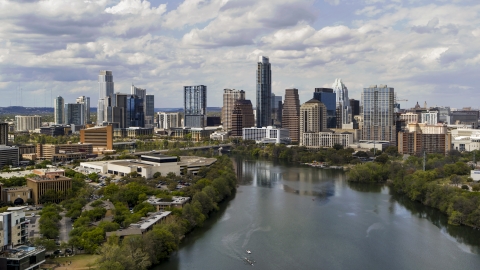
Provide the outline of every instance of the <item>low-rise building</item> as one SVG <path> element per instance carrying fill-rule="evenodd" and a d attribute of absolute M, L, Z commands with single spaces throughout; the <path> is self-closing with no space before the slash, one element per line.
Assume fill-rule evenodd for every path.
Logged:
<path fill-rule="evenodd" d="M 27 187 L 31 188 L 32 192 L 32 198 L 35 204 L 47 202 L 53 202 L 58 203 L 65 199 L 69 194 L 72 188 L 72 179 L 63 176 L 58 174 L 52 173 L 47 173 L 43 175 L 37 175 L 33 177 L 27 177 Z"/>
<path fill-rule="evenodd" d="M 7 187 L 1 188 L 0 186 L 0 197 L 2 202 L 9 204 L 7 203 L 12 203 L 15 205 L 22 205 L 26 203 L 30 198 L 31 200 L 31 193 L 32 189 L 26 186 L 21 186 L 23 187 Z"/>
<path fill-rule="evenodd" d="M 136 223 L 131 224 L 128 228 L 106 233 L 106 236 L 109 237 L 115 235 L 122 239 L 126 236 L 137 235 L 142 235 L 151 230 L 152 230 L 154 225 L 160 224 L 166 220 L 172 212 L 169 211 L 159 211 L 151 214 L 147 217 Z"/>
<path fill-rule="evenodd" d="M 158 198 L 154 196 L 152 196 L 146 201 L 145 202 L 155 206 L 157 211 L 162 211 L 166 209 L 171 207 L 176 208 L 183 208 L 183 207 L 186 203 L 190 201 L 190 197 L 173 196 L 171 201 L 167 201 L 161 198 Z"/>
<path fill-rule="evenodd" d="M 215 132 L 210 135 L 210 139 L 213 140 L 223 141 L 228 139 L 229 135 L 228 137 L 228 132 L 222 131 L 217 131 Z"/>
<path fill-rule="evenodd" d="M 353 134 L 349 132 L 336 133 L 332 132 L 315 132 L 317 133 L 310 132 L 302 133 L 302 146 L 309 148 L 317 149 L 322 148 L 329 148 L 335 145 L 342 145 L 345 149 L 351 146 L 353 142 Z"/>
<path fill-rule="evenodd" d="M 24 211 L 26 207 L 9 207 L 6 212 L 0 213 L 0 269 L 11 270 L 9 269 L 20 270 L 39 269 L 40 265 L 45 262 L 45 249 L 41 248 L 31 247 L 22 245 L 27 242 L 28 237 L 27 228 L 25 221 L 25 215 Z"/>
<path fill-rule="evenodd" d="M 63 160 L 84 159 L 93 156 L 93 144 L 85 143 L 79 143 L 77 144 L 61 144 L 57 145 L 49 144 L 37 144 L 36 149 L 36 159 L 51 160 L 58 161 Z"/>
<path fill-rule="evenodd" d="M 153 135 L 153 128 L 152 128 L 130 127 L 128 128 L 122 128 L 114 129 L 114 137 L 117 138 L 137 138 L 141 136 L 152 137 Z"/>
<path fill-rule="evenodd" d="M 209 158 L 194 156 L 180 156 L 180 161 L 179 163 L 182 174 L 186 169 L 188 173 L 190 173 L 196 175 L 201 168 L 204 167 L 209 167 L 217 161 L 217 159 L 215 158 Z"/>
<path fill-rule="evenodd" d="M 258 128 L 257 127 L 243 128 L 243 137 L 242 135 L 243 140 L 253 140 L 257 143 L 277 143 L 288 144 L 292 141 L 289 136 L 289 130 L 284 128 L 275 128 L 271 126 L 266 127 Z"/>
<path fill-rule="evenodd" d="M 84 144 L 93 144 L 93 152 L 97 154 L 108 153 L 114 153 L 113 146 L 113 126 L 109 125 L 110 126 L 102 126 L 85 129 L 80 130 L 80 142 Z"/>

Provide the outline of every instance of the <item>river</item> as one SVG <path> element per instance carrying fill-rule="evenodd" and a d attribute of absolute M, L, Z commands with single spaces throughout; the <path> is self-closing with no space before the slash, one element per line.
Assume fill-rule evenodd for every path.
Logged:
<path fill-rule="evenodd" d="M 196 230 L 185 238 L 179 251 L 168 261 L 154 268 L 158 270 L 209 269 L 240 269 L 251 267 L 243 258 L 253 261 L 255 269 L 480 269 L 480 231 L 465 227 L 449 226 L 445 215 L 436 210 L 411 201 L 390 191 L 388 186 L 353 184 L 346 181 L 343 171 L 258 160 L 249 160 L 234 156 L 239 186 L 235 195 L 227 202 L 220 204 L 220 210 L 212 215 L 202 228 Z M 247 248 L 252 254 L 246 254 Z"/>

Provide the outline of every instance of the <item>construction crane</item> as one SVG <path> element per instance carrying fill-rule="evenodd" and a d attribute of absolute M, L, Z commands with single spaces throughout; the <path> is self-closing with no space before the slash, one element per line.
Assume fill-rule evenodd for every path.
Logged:
<path fill-rule="evenodd" d="M 394 103 L 397 103 L 397 101 L 403 101 L 407 102 L 409 100 L 405 99 L 397 99 L 397 96 L 395 92 L 394 97 Z"/>

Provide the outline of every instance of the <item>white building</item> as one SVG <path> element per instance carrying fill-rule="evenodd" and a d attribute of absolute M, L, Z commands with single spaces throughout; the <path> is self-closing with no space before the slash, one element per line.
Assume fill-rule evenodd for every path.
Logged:
<path fill-rule="evenodd" d="M 480 150 L 480 130 L 472 129 L 456 129 L 458 130 L 453 130 L 451 131 L 452 141 L 452 149 L 460 151 L 469 151 Z"/>
<path fill-rule="evenodd" d="M 409 112 L 400 115 L 400 120 L 404 120 L 407 124 L 412 123 L 417 123 L 418 121 L 418 114 Z"/>
<path fill-rule="evenodd" d="M 427 112 L 425 113 L 421 113 L 421 123 L 423 123 L 431 125 L 436 125 L 438 122 L 438 113 L 436 112 Z"/>
<path fill-rule="evenodd" d="M 478 182 L 479 180 L 480 182 L 480 170 L 471 170 L 471 176 L 470 176 L 473 180 L 474 181 Z"/>
<path fill-rule="evenodd" d="M 337 144 L 341 145 L 345 148 L 348 148 L 353 142 L 353 134 L 348 132 L 339 133 L 329 132 L 317 132 L 315 133 L 311 132 L 307 132 L 302 134 L 302 146 L 309 148 L 328 148 L 332 147 Z"/>
<path fill-rule="evenodd" d="M 89 173 L 94 172 L 105 174 L 107 173 L 120 176 L 124 176 L 133 172 L 137 172 L 137 174 L 146 178 L 147 179 L 153 178 L 153 175 L 158 172 L 165 176 L 169 173 L 173 173 L 180 176 L 180 165 L 176 157 L 165 156 L 161 155 L 142 155 L 140 160 L 123 160 L 109 161 L 87 162 L 80 163 L 81 170 Z"/>
<path fill-rule="evenodd" d="M 157 119 L 158 124 L 158 128 L 164 129 L 168 129 L 182 126 L 181 124 L 180 117 L 179 113 L 173 113 L 159 112 L 158 114 L 157 112 L 158 121 Z"/>
<path fill-rule="evenodd" d="M 217 140 L 222 141 L 227 140 L 229 136 L 228 137 L 228 132 L 217 131 L 215 132 L 210 135 L 210 139 L 213 140 Z"/>
<path fill-rule="evenodd" d="M 19 131 L 28 131 L 37 129 L 41 127 L 41 116 L 36 115 L 32 116 L 23 116 L 17 115 L 16 117 L 15 115 L 16 125 L 16 130 Z"/>
<path fill-rule="evenodd" d="M 248 128 L 243 128 L 243 140 L 254 140 L 258 143 L 280 143 L 287 144 L 291 142 L 289 135 L 289 130 L 282 128 L 274 128 L 271 126 L 259 128 L 254 127 Z"/>

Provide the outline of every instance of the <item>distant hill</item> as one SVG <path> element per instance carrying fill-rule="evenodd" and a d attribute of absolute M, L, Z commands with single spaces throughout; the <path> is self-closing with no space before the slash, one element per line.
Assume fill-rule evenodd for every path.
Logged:
<path fill-rule="evenodd" d="M 50 107 L 33 107 L 13 106 L 7 107 L 0 107 L 0 115 L 5 114 L 27 115 L 44 114 L 54 114 L 54 108 Z M 155 108 L 154 111 L 157 112 L 183 112 L 183 108 Z M 207 112 L 221 112 L 221 107 L 207 107 Z M 97 113 L 97 107 L 91 107 L 90 110 L 91 113 Z"/>

